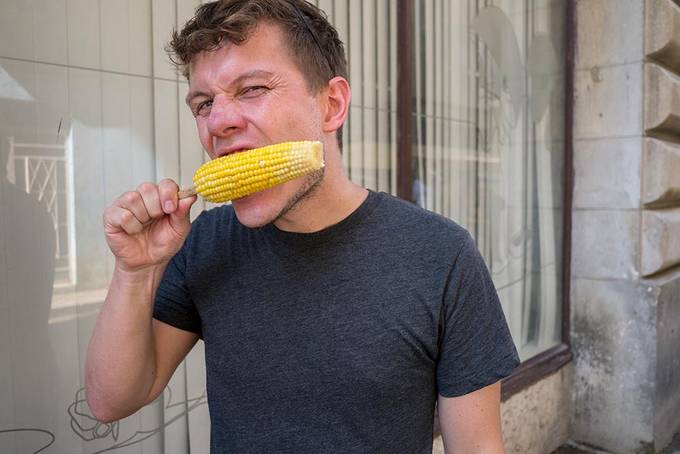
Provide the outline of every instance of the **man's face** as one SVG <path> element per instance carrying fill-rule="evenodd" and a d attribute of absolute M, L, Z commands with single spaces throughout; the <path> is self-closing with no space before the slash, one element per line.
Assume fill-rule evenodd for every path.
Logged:
<path fill-rule="evenodd" d="M 215 51 L 201 53 L 192 59 L 187 103 L 195 116 L 201 143 L 211 158 L 275 143 L 296 140 L 323 140 L 320 107 L 316 96 L 311 94 L 301 71 L 297 68 L 284 45 L 284 36 L 278 26 L 262 22 L 242 45 L 227 44 Z M 234 208 L 240 222 L 248 227 L 258 227 L 271 222 L 283 215 L 302 198 L 320 181 L 323 175 L 321 171 L 233 201 Z"/>

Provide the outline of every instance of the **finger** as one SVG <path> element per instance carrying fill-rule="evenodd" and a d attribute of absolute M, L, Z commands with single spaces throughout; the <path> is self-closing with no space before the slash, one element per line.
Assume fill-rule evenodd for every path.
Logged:
<path fill-rule="evenodd" d="M 120 196 L 112 205 L 120 208 L 131 211 L 139 221 L 139 222 L 143 224 L 149 221 L 150 217 L 141 195 L 138 191 L 129 191 Z"/>
<path fill-rule="evenodd" d="M 170 222 L 173 228 L 178 232 L 185 235 L 190 229 L 190 208 L 197 201 L 197 196 L 191 196 L 178 201 L 178 205 L 176 210 L 170 214 Z"/>
<path fill-rule="evenodd" d="M 179 190 L 177 183 L 171 179 L 162 179 L 158 186 L 160 197 L 160 201 L 163 211 L 168 214 L 173 213 L 177 208 L 178 204 L 178 200 L 177 193 Z"/>
<path fill-rule="evenodd" d="M 144 225 L 139 220 L 130 210 L 116 206 L 112 206 L 107 212 L 106 220 L 108 221 L 108 225 L 114 230 L 122 230 L 131 235 L 138 233 L 144 229 Z"/>
<path fill-rule="evenodd" d="M 141 195 L 145 207 L 151 219 L 155 219 L 161 217 L 165 214 L 162 209 L 159 194 L 158 186 L 152 183 L 143 183 L 136 189 Z"/>

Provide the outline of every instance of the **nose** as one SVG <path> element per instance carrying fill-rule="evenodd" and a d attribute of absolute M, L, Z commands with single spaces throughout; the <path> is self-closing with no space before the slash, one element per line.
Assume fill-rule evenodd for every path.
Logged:
<path fill-rule="evenodd" d="M 207 125 L 210 134 L 214 136 L 227 136 L 245 127 L 245 120 L 237 103 L 223 94 L 219 94 L 213 98 Z"/>

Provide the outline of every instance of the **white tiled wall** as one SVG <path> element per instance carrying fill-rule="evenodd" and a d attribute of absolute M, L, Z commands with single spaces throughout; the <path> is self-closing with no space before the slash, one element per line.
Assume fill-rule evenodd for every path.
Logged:
<path fill-rule="evenodd" d="M 188 416 L 165 408 L 169 395 L 116 425 L 95 426 L 81 400 L 72 406 L 82 385 L 85 352 L 98 310 L 103 301 L 113 261 L 105 242 L 101 222 L 102 211 L 114 198 L 144 182 L 169 177 L 187 185 L 196 167 L 205 160 L 192 118 L 183 101 L 188 85 L 178 77 L 164 50 L 173 28 L 182 25 L 191 15 L 199 0 L 3 0 L 0 4 L 0 169 L 0 420 L 0 452 L 35 452 L 55 438 L 46 452 L 64 453 L 89 452 L 110 448 L 141 430 L 158 430 L 158 434 L 144 439 L 138 434 L 134 445 L 116 451 L 130 453 L 185 453 L 190 443 L 193 452 L 208 452 L 206 427 L 194 430 L 198 436 L 189 442 Z M 27 222 L 36 193 L 29 195 L 6 179 L 11 137 L 14 142 L 39 145 L 30 149 L 14 149 L 14 157 L 22 153 L 69 158 L 73 186 L 67 196 L 61 191 L 62 212 L 71 214 L 68 223 L 76 238 L 72 250 L 75 280 L 69 283 L 53 284 L 63 277 L 59 268 L 69 266 L 68 257 L 47 274 L 30 261 L 41 257 L 32 252 L 34 248 L 52 257 L 54 231 L 43 205 L 36 205 L 46 222 Z M 182 365 L 171 382 L 173 404 L 201 394 L 204 386 L 203 362 L 195 356 L 189 374 Z M 192 411 L 191 420 L 209 427 L 205 404 Z M 23 182 L 23 164 L 13 161 Z"/>

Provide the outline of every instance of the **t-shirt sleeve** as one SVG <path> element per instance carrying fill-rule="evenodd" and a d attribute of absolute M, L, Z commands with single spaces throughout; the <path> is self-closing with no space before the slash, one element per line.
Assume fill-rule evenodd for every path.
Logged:
<path fill-rule="evenodd" d="M 198 333 L 202 337 L 200 317 L 188 289 L 186 281 L 186 249 L 188 242 L 187 240 L 184 246 L 171 260 L 166 269 L 156 294 L 153 317 L 158 320 L 183 330 Z"/>
<path fill-rule="evenodd" d="M 494 383 L 512 373 L 520 362 L 496 291 L 485 263 L 470 236 L 466 234 L 466 241 L 452 267 L 444 294 L 439 357 L 437 365 L 437 382 L 439 394 L 445 397 L 452 397 L 464 395 Z"/>

